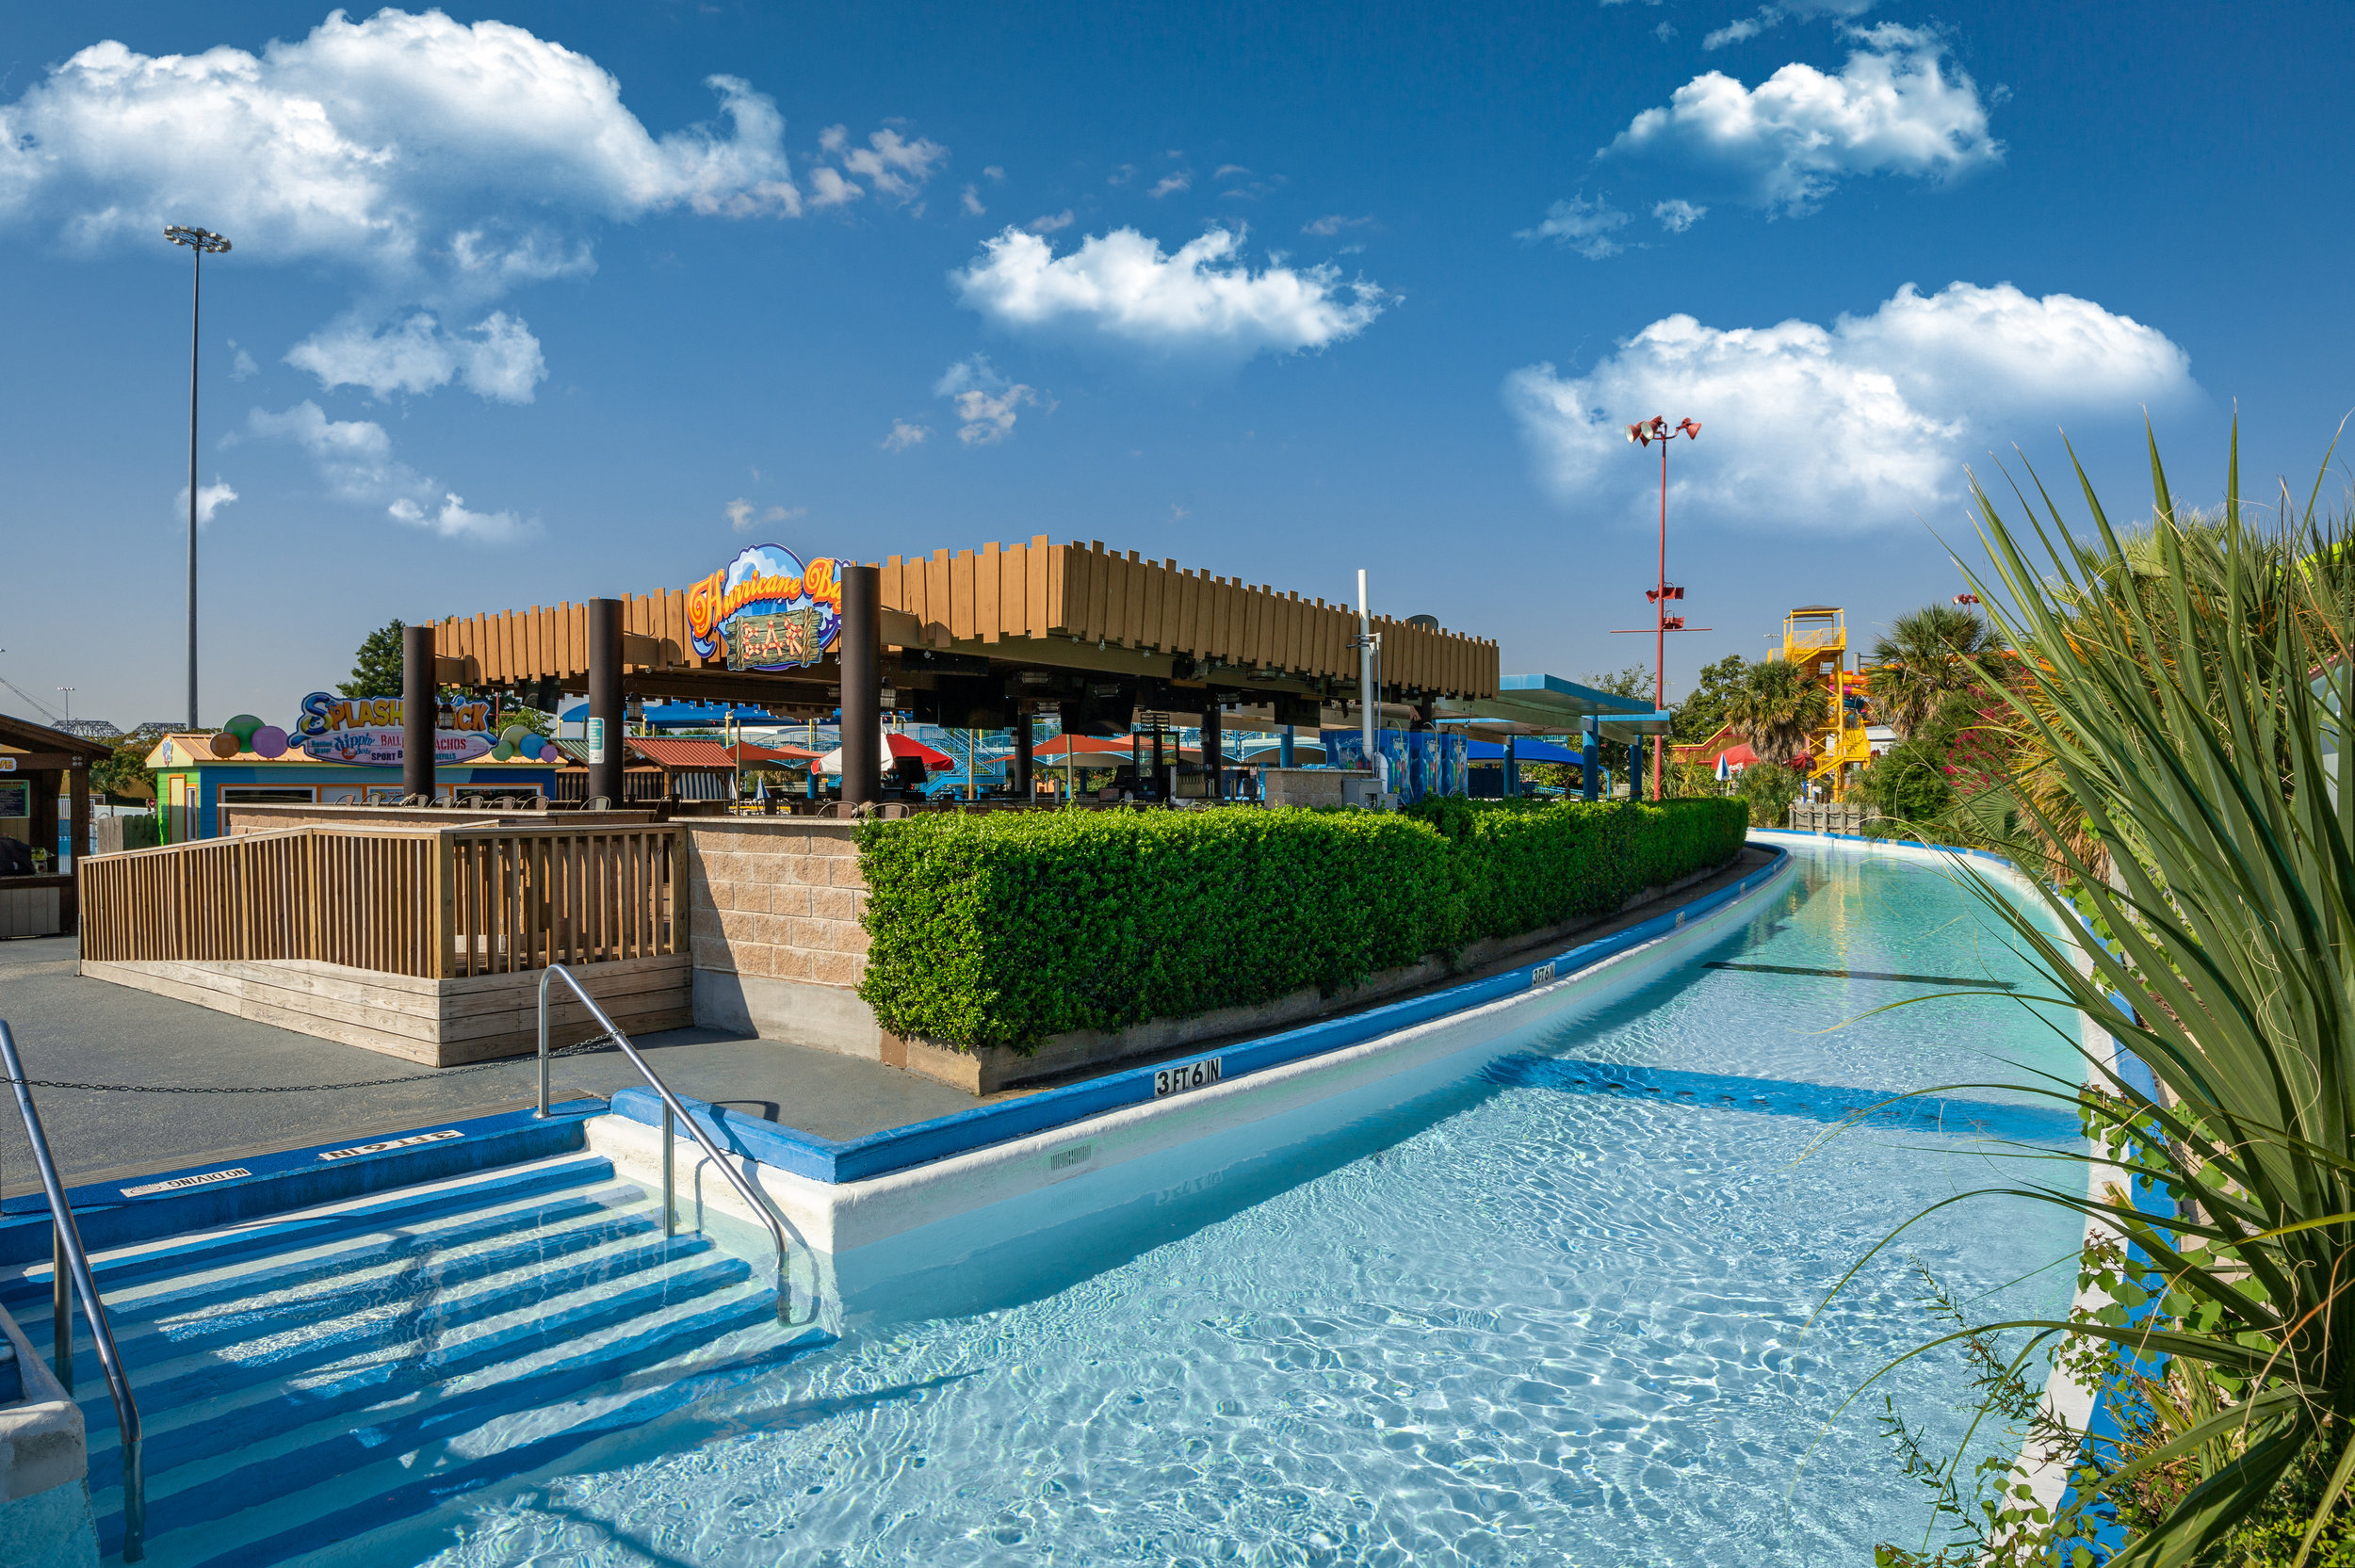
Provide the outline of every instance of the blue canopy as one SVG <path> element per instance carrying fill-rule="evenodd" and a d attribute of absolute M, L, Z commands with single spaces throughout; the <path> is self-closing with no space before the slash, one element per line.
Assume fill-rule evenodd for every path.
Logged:
<path fill-rule="evenodd" d="M 645 711 L 646 722 L 653 727 L 719 727 L 731 716 L 755 726 L 777 726 L 784 722 L 761 708 L 724 703 L 646 703 Z M 561 722 L 574 723 L 585 721 L 589 713 L 587 701 L 581 700 L 560 710 L 558 716 Z"/>
<path fill-rule="evenodd" d="M 1581 753 L 1553 743 L 1535 739 L 1520 739 L 1515 745 L 1515 755 L 1519 763 L 1564 763 L 1575 765 L 1582 763 Z M 1472 762 L 1502 762 L 1505 755 L 1505 747 L 1497 743 L 1473 740 L 1467 743 L 1468 759 Z"/>

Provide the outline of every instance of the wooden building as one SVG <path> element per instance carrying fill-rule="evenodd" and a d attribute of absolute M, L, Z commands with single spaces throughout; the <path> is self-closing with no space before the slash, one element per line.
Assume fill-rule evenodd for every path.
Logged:
<path fill-rule="evenodd" d="M 9 840 L 7 862 L 0 862 L 0 937 L 52 935 L 73 932 L 79 925 L 74 864 L 90 841 L 90 768 L 111 754 L 111 745 L 0 714 L 0 839 Z M 60 847 L 60 799 L 65 800 L 66 842 Z"/>
<path fill-rule="evenodd" d="M 628 756 L 625 763 L 623 797 L 611 802 L 615 808 L 690 802 L 724 803 L 737 799 L 738 761 L 729 749 L 717 740 L 692 737 L 631 736 L 624 738 Z M 579 805 L 589 800 L 586 742 L 561 740 L 558 744 L 566 760 L 554 776 L 552 800 L 559 805 Z"/>

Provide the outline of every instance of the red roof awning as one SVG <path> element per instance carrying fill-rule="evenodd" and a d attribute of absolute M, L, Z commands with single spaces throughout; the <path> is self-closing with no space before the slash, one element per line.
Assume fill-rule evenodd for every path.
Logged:
<path fill-rule="evenodd" d="M 699 738 L 662 738 L 647 736 L 630 736 L 628 740 L 629 749 L 664 768 L 736 768 L 736 761 L 726 747 L 715 740 Z"/>

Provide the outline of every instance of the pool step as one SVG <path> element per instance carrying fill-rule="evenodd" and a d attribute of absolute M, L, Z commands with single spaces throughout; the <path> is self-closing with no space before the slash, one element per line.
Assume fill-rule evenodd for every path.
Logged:
<path fill-rule="evenodd" d="M 145 1427 L 148 1557 L 153 1562 L 262 1568 L 426 1512 L 454 1497 L 538 1471 L 588 1444 L 650 1421 L 815 1347 L 822 1336 L 780 1328 L 766 1260 L 757 1268 L 696 1234 L 663 1237 L 658 1203 L 596 1156 L 566 1156 L 92 1258 Z M 89 1481 L 104 1552 L 120 1552 L 122 1458 L 112 1402 L 77 1314 L 75 1382 L 90 1437 Z M 0 1282 L 0 1290 L 39 1354 L 50 1356 L 47 1269 Z"/>

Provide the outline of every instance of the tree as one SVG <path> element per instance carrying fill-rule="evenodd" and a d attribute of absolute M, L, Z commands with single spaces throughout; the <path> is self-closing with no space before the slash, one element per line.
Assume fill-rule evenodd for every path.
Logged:
<path fill-rule="evenodd" d="M 337 685 L 337 693 L 348 698 L 400 698 L 403 693 L 403 622 L 398 619 L 368 634 L 357 650 L 349 680 Z"/>
<path fill-rule="evenodd" d="M 1651 668 L 1638 664 L 1629 666 L 1616 671 L 1588 675 L 1583 683 L 1594 688 L 1616 696 L 1642 699 L 1651 699 L 1656 689 L 1655 673 Z"/>
<path fill-rule="evenodd" d="M 1945 698 L 1978 683 L 1970 661 L 1985 658 L 2000 649 L 2000 642 L 1980 616 L 1964 606 L 1934 604 L 1897 618 L 1886 635 L 1876 641 L 1869 654 L 1868 687 L 1876 710 L 1907 741 L 1914 738 L 1936 715 Z"/>
<path fill-rule="evenodd" d="M 1734 653 L 1702 668 L 1694 690 L 1676 705 L 1671 738 L 1679 745 L 1697 745 L 1706 741 L 1728 722 L 1728 706 L 1750 667 L 1743 655 Z"/>
<path fill-rule="evenodd" d="M 1766 764 L 1784 766 L 1805 751 L 1812 735 L 1829 728 L 1830 709 L 1827 692 L 1797 666 L 1776 658 L 1749 665 L 1727 703 L 1726 719 Z"/>
<path fill-rule="evenodd" d="M 153 774 L 145 768 L 145 760 L 166 731 L 151 724 L 117 738 L 111 754 L 89 768 L 90 786 L 104 798 L 119 800 L 153 800 L 155 793 Z"/>
<path fill-rule="evenodd" d="M 1802 787 L 1797 774 L 1786 766 L 1762 761 L 1746 768 L 1740 775 L 1734 792 L 1748 804 L 1751 826 L 1772 828 L 1785 826 L 1788 808 Z"/>

